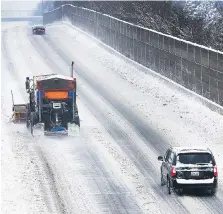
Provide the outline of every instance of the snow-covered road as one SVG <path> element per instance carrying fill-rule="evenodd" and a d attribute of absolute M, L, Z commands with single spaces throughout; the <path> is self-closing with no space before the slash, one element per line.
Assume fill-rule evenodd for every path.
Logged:
<path fill-rule="evenodd" d="M 223 209 L 223 158 L 219 155 L 223 155 L 223 117 L 180 93 L 170 88 L 151 75 L 142 72 L 128 63 L 106 51 L 91 39 L 67 23 L 58 23 L 47 27 L 47 34 L 43 36 L 33 36 L 27 23 L 2 23 L 2 137 L 2 213 L 196 213 L 220 213 Z M 11 104 L 10 90 L 13 90 L 16 102 L 25 102 L 26 97 L 24 85 L 25 77 L 41 74 L 54 73 L 69 75 L 70 69 L 69 65 L 73 59 L 78 83 L 78 103 L 81 120 L 81 130 L 79 136 L 57 139 L 51 139 L 37 134 L 33 139 L 24 126 L 12 124 L 8 122 L 11 115 Z M 168 195 L 166 189 L 160 186 L 160 164 L 157 160 L 157 156 L 164 153 L 169 145 L 205 145 L 211 147 L 216 157 L 219 170 L 219 192 L 213 197 L 194 195 Z"/>

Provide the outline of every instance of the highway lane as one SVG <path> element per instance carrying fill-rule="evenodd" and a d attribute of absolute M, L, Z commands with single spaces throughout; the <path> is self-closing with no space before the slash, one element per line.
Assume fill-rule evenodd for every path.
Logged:
<path fill-rule="evenodd" d="M 121 179 L 119 182 L 113 172 L 112 166 L 107 163 L 104 156 L 97 154 L 97 147 L 90 142 L 87 136 L 87 130 L 91 131 L 92 127 L 88 124 L 92 116 L 84 106 L 79 104 L 81 109 L 79 114 L 86 115 L 82 117 L 82 130 L 86 132 L 85 136 L 80 136 L 63 139 L 61 144 L 61 139 L 52 139 L 43 137 L 38 129 L 35 131 L 36 137 L 32 140 L 38 151 L 40 157 L 49 170 L 47 177 L 50 178 L 62 207 L 61 213 L 71 213 L 75 210 L 76 213 L 84 212 L 85 213 L 96 213 L 100 212 L 111 213 L 141 213 L 141 209 L 137 204 L 134 197 L 130 192 Z M 13 66 L 14 69 L 9 71 L 20 87 L 24 98 L 26 97 L 24 91 L 24 79 L 27 75 L 31 76 L 39 74 L 51 73 L 54 71 L 46 65 L 44 60 L 40 61 L 37 53 L 25 36 L 28 28 L 20 27 L 7 29 L 2 38 L 4 46 L 3 52 L 7 59 L 7 63 Z M 26 130 L 26 135 L 29 135 Z"/>
<path fill-rule="evenodd" d="M 100 70 L 96 74 L 93 67 L 89 69 L 87 56 L 83 54 L 89 50 L 82 50 L 86 47 L 58 26 L 52 29 L 48 29 L 48 35 L 44 36 L 32 36 L 26 25 L 7 32 L 4 42 L 10 51 L 9 60 L 14 62 L 16 68 L 20 67 L 20 71 L 24 68 L 29 69 L 20 74 L 16 73 L 18 82 L 22 85 L 24 76 L 28 74 L 47 73 L 57 72 L 63 74 L 69 75 L 69 65 L 72 59 L 75 61 L 75 68 L 78 78 L 78 97 L 80 104 L 80 113 L 83 125 L 81 135 L 82 139 L 74 145 L 68 140 L 64 143 L 51 141 L 45 142 L 42 137 L 36 142 L 44 152 L 46 160 L 58 176 L 56 180 L 57 186 L 61 186 L 58 192 L 62 193 L 62 199 L 66 207 L 68 207 L 67 212 L 73 208 L 84 209 L 84 202 L 80 200 L 81 208 L 71 203 L 74 197 L 82 193 L 91 192 L 91 197 L 90 204 L 94 207 L 103 208 L 104 212 L 121 213 L 136 213 L 152 211 L 158 213 L 192 213 L 196 210 L 203 213 L 220 213 L 222 206 L 222 195 L 220 194 L 212 198 L 188 196 L 179 197 L 174 194 L 170 197 L 166 194 L 166 189 L 160 187 L 159 176 L 159 164 L 157 161 L 157 155 L 163 152 L 171 142 L 159 135 L 155 127 L 151 126 L 138 112 L 133 110 L 129 104 L 119 94 L 115 86 L 115 82 L 104 82 L 101 77 L 103 74 Z M 20 52 L 21 61 L 23 58 L 23 66 L 15 57 L 14 50 Z M 82 180 L 79 190 L 75 189 L 75 182 L 72 183 L 73 180 L 78 181 Z M 123 91 L 132 95 L 132 91 L 127 91 L 123 83 Z M 89 126 L 89 118 L 96 118 Z M 105 143 L 108 138 L 110 143 L 108 148 Z M 57 165 L 54 164 L 55 160 L 59 160 Z M 69 173 L 69 179 L 64 175 Z M 17 33 L 11 37 L 13 31 Z M 71 191 L 77 193 L 72 196 Z M 90 212 L 89 204 L 87 211 Z M 81 58 L 84 58 L 84 64 Z"/>
<path fill-rule="evenodd" d="M 115 90 L 115 82 L 109 84 L 106 82 L 101 82 L 99 77 L 104 75 L 98 71 L 97 75 L 84 65 L 79 59 L 79 57 L 85 58 L 84 54 L 78 57 L 76 56 L 82 51 L 75 52 L 75 50 L 81 50 L 82 44 L 75 41 L 75 37 L 71 37 L 63 32 L 67 32 L 57 27 L 55 33 L 55 27 L 48 35 L 42 38 L 56 51 L 56 53 L 68 64 L 73 58 L 75 62 L 75 70 L 79 78 L 83 79 L 91 86 L 92 90 L 102 97 L 115 109 L 118 114 L 122 116 L 122 120 L 126 120 L 133 128 L 133 132 L 136 132 L 144 143 L 151 149 L 157 153 L 162 153 L 167 147 L 172 142 L 167 142 L 158 135 L 154 129 L 154 128 L 149 126 L 140 116 L 137 112 L 133 112 L 130 107 L 125 104 L 127 103 L 121 102 L 121 97 L 118 97 L 118 93 Z M 205 208 L 206 206 L 208 211 L 219 213 L 223 205 L 222 202 L 222 194 L 219 194 L 219 199 L 218 197 L 208 198 L 209 197 L 201 198 L 190 198 L 199 204 Z M 143 169 L 147 168 L 147 173 L 150 172 L 155 179 L 159 175 L 152 170 L 151 171 L 151 167 L 155 161 L 154 159 L 146 164 Z M 143 159 L 140 159 L 138 154 L 138 163 L 142 164 L 143 164 Z M 128 153 L 130 151 L 134 152 L 136 149 L 131 148 L 125 152 Z M 117 137 L 118 130 L 116 130 L 113 135 L 115 139 L 116 135 Z M 125 143 L 131 144 L 131 142 L 128 138 Z M 88 61 L 86 56 L 85 60 L 87 65 Z M 96 114 L 96 109 L 91 113 Z M 184 201 L 180 199 L 180 200 L 183 205 Z M 139 152 L 143 156 L 144 152 Z M 126 134 L 128 135 L 132 134 L 127 132 Z M 137 140 L 133 143 L 132 144 L 136 144 Z M 111 130 L 109 126 L 107 130 Z M 92 104 L 88 106 L 91 108 Z M 147 153 L 151 154 L 151 151 Z M 135 160 L 134 163 L 137 163 Z M 189 199 L 187 198 L 185 201 Z"/>

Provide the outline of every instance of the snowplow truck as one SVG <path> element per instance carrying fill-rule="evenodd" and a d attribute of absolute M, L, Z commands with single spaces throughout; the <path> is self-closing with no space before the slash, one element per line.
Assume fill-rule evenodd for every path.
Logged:
<path fill-rule="evenodd" d="M 80 122 L 76 100 L 76 77 L 70 77 L 54 74 L 47 75 L 35 76 L 31 79 L 27 76 L 25 84 L 26 86 L 26 90 L 29 95 L 29 103 L 27 109 L 27 117 L 26 122 L 27 128 L 31 128 L 31 134 L 33 134 L 33 128 L 37 123 L 43 124 L 44 128 L 44 135 L 52 135 L 56 133 L 68 135 L 68 128 L 69 124 L 74 124 L 80 127 Z"/>

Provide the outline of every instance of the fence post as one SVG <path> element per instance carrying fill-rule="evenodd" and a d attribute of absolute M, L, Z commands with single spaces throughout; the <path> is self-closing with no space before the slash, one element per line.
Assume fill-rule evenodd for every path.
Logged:
<path fill-rule="evenodd" d="M 61 8 L 62 14 L 62 18 L 61 16 L 63 22 L 64 20 L 64 8 L 63 10 L 64 5 L 62 5 L 62 10 Z"/>

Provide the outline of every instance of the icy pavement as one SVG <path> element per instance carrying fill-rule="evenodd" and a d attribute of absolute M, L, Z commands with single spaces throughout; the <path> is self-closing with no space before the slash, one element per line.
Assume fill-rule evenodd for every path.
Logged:
<path fill-rule="evenodd" d="M 135 68 L 127 62 L 107 52 L 91 39 L 70 25 L 62 24 L 54 24 L 48 28 L 49 35 L 46 38 L 47 44 L 53 46 L 55 51 L 66 61 L 73 58 L 75 59 L 75 63 L 84 67 L 81 71 L 77 71 L 77 74 L 85 72 L 93 77 L 96 83 L 100 83 L 101 87 L 115 95 L 117 99 L 124 105 L 129 106 L 138 114 L 142 121 L 146 121 L 146 123 L 153 127 L 156 132 L 160 136 L 170 145 L 204 145 L 210 147 L 213 151 L 217 159 L 219 170 L 219 177 L 220 187 L 222 187 L 222 177 L 223 171 L 222 162 L 222 144 L 223 134 L 222 130 L 223 126 L 223 117 L 197 102 L 195 102 L 193 98 L 183 95 L 180 91 L 176 91 L 164 84 L 164 82 L 148 73 L 146 74 Z M 154 159 L 153 164 L 157 165 L 155 161 Z M 222 197 L 222 192 L 218 195 Z M 190 201 L 188 197 L 185 201 Z M 78 49 L 78 52 L 73 51 Z M 105 94 L 101 92 L 100 95 Z"/>
<path fill-rule="evenodd" d="M 223 135 L 221 131 L 223 126 L 222 117 L 167 86 L 155 78 L 138 70 L 126 62 L 106 51 L 84 34 L 69 26 L 59 23 L 47 27 L 47 36 L 32 36 L 27 26 L 18 27 L 3 33 L 4 55 L 2 69 L 4 69 L 4 86 L 5 94 L 2 105 L 4 112 L 2 116 L 6 122 L 11 112 L 11 104 L 10 89 L 21 95 L 16 96 L 18 102 L 22 102 L 25 96 L 24 91 L 24 80 L 27 75 L 32 75 L 54 72 L 69 75 L 69 63 L 73 60 L 80 69 L 76 71 L 78 79 L 78 103 L 81 120 L 81 129 L 80 136 L 63 139 L 49 139 L 38 135 L 32 139 L 26 129 L 16 125 L 8 124 L 4 127 L 4 142 L 10 142 L 1 145 L 6 155 L 3 160 L 4 177 L 8 178 L 4 185 L 3 197 L 4 211 L 11 210 L 33 213 L 75 213 L 109 213 L 194 213 L 194 211 L 201 213 L 217 213 L 222 207 L 222 184 L 219 192 L 214 198 L 190 196 L 186 195 L 179 197 L 173 194 L 169 197 L 165 189 L 160 186 L 158 154 L 166 152 L 161 148 L 165 148 L 169 145 L 209 145 L 213 150 L 220 168 L 218 173 L 222 182 L 222 143 Z M 14 185 L 17 189 L 17 196 L 9 198 L 14 188 L 9 191 L 8 187 Z M 17 182 L 24 176 L 27 190 Z M 30 196 L 28 201 L 21 199 L 23 195 Z M 12 72 L 12 76 L 8 75 L 7 71 Z M 10 84 L 7 79 L 14 79 Z M 16 149 L 17 153 L 9 152 Z M 12 128 L 14 134 L 10 134 Z M 133 116 L 127 113 L 132 112 Z M 10 199 L 10 204 L 6 202 Z"/>
<path fill-rule="evenodd" d="M 223 116 L 210 110 L 198 102 L 195 102 L 193 98 L 184 95 L 179 91 L 175 91 L 157 78 L 150 74 L 149 69 L 147 74 L 134 67 L 128 63 L 106 51 L 90 38 L 65 22 L 65 25 L 59 24 L 55 24 L 52 28 L 58 29 L 61 34 L 65 35 L 69 44 L 74 44 L 76 49 L 79 49 L 78 54 L 69 52 L 71 54 L 88 69 L 88 71 L 107 86 L 107 87 L 112 88 L 114 94 L 118 94 L 121 100 L 129 105 L 145 119 L 150 124 L 154 127 L 156 131 L 168 141 L 172 145 L 206 145 L 213 149 L 214 153 L 217 152 L 216 155 L 219 164 L 221 168 L 220 171 L 223 170 L 222 161 L 220 158 L 220 153 L 223 154 Z M 54 37 L 52 33 L 50 37 Z"/>
<path fill-rule="evenodd" d="M 11 89 L 15 92 L 15 101 L 23 103 L 24 101 L 19 92 L 19 89 L 17 84 L 7 70 L 6 61 L 2 55 L 2 62 L 1 71 L 4 77 L 4 80 L 1 85 L 2 89 L 1 103 L 2 107 L 1 118 L 1 134 L 2 138 L 1 145 L 1 161 L 2 171 L 1 178 L 2 178 L 1 185 L 2 192 L 1 195 L 1 213 L 58 213 L 57 207 L 52 200 L 52 198 L 48 196 L 49 192 L 52 196 L 54 192 L 50 189 L 51 185 L 45 170 L 44 164 L 37 153 L 36 148 L 32 141 L 32 138 L 25 128 L 25 124 L 14 124 L 9 121 L 12 115 Z"/>

